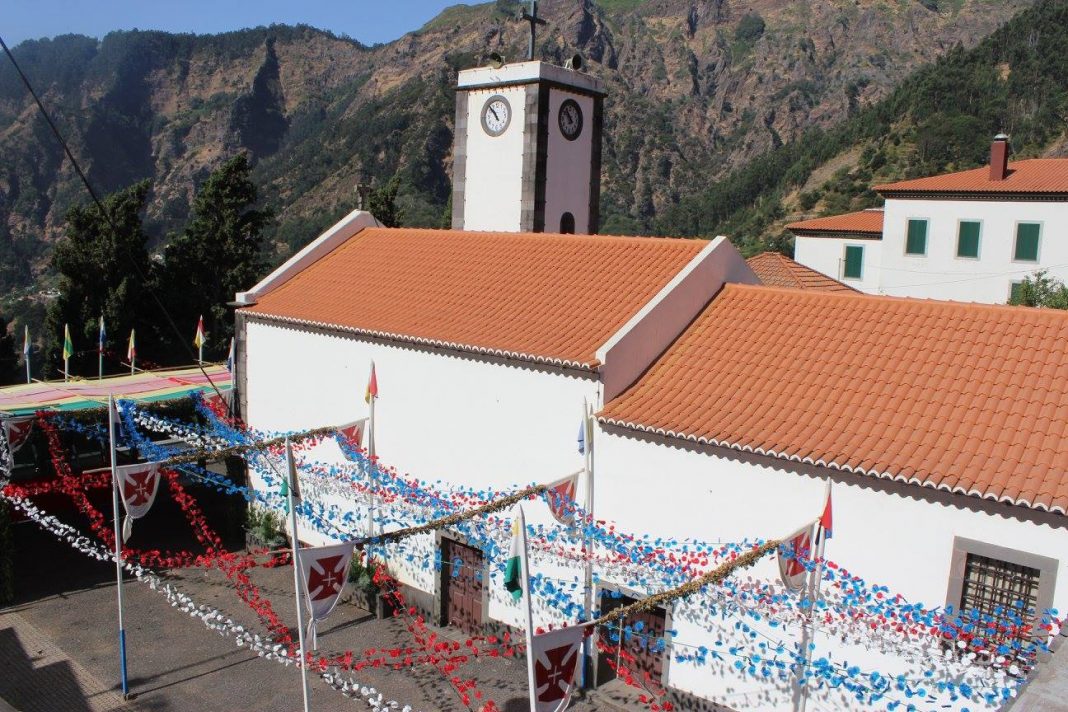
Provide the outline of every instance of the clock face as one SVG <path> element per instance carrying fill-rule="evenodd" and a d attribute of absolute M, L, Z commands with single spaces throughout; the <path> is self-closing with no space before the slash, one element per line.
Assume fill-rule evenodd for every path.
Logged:
<path fill-rule="evenodd" d="M 482 110 L 481 121 L 484 130 L 491 136 L 499 136 L 505 132 L 509 125 L 511 117 L 511 110 L 509 102 L 504 96 L 494 95 L 487 100 Z"/>
<path fill-rule="evenodd" d="M 560 130 L 564 137 L 568 140 L 573 141 L 580 135 L 583 127 L 583 117 L 581 109 L 578 103 L 572 99 L 567 99 L 561 105 L 559 111 L 558 119 Z"/>

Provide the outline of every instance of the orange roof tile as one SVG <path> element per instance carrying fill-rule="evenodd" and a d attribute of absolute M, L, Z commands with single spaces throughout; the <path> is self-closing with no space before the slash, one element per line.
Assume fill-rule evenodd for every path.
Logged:
<path fill-rule="evenodd" d="M 1068 507 L 1068 314 L 1063 311 L 785 289 L 729 284 L 637 384 L 609 403 L 598 416 L 604 422 L 645 431 L 1061 513 Z"/>
<path fill-rule="evenodd" d="M 991 180 L 989 166 L 958 172 L 927 177 L 874 186 L 874 190 L 887 196 L 912 193 L 991 194 L 1051 194 L 1068 196 L 1068 159 L 1049 158 L 1021 160 L 1009 163 L 1006 179 L 998 181 Z"/>
<path fill-rule="evenodd" d="M 855 289 L 806 266 L 802 265 L 778 252 L 764 252 L 748 259 L 747 263 L 764 285 L 811 290 L 856 292 Z"/>
<path fill-rule="evenodd" d="M 808 236 L 813 233 L 845 233 L 859 235 L 869 235 L 881 237 L 883 226 L 883 209 L 869 209 L 861 211 L 840 215 L 818 218 L 792 223 L 785 226 L 790 231 Z"/>
<path fill-rule="evenodd" d="M 595 352 L 708 244 L 703 240 L 515 233 L 486 233 L 443 230 L 366 228 L 243 311 L 292 322 L 339 327 L 354 332 L 570 366 L 595 367 Z"/>

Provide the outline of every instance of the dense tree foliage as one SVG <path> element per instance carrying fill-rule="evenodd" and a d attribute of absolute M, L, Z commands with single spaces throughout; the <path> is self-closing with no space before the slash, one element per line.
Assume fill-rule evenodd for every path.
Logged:
<path fill-rule="evenodd" d="M 1018 286 L 1014 287 L 1012 296 L 1009 303 L 1013 305 L 1061 309 L 1068 309 L 1068 288 L 1059 280 L 1049 277 L 1045 270 L 1041 270 L 1024 279 Z"/>
<path fill-rule="evenodd" d="M 387 227 L 400 227 L 404 219 L 404 211 L 397 204 L 397 197 L 400 186 L 400 180 L 395 176 L 383 187 L 372 190 L 369 199 L 369 210 L 381 224 Z"/>
<path fill-rule="evenodd" d="M 9 332 L 9 323 L 4 317 L 0 315 L 0 385 L 7 385 L 24 381 L 24 372 L 19 366 L 19 352 L 16 348 L 16 339 L 14 334 Z"/>
<path fill-rule="evenodd" d="M 248 289 L 262 277 L 267 267 L 263 257 L 263 232 L 272 219 L 272 211 L 256 207 L 258 200 L 257 188 L 250 178 L 251 166 L 247 156 L 242 154 L 231 159 L 216 169 L 200 187 L 193 201 L 190 220 L 182 233 L 171 240 L 157 269 L 161 293 L 179 329 L 188 328 L 188 341 L 192 340 L 197 319 L 203 314 L 207 336 L 205 358 L 222 359 L 226 355 L 233 332 L 233 312 L 226 304 L 232 301 L 236 292 Z M 186 348 L 180 344 L 174 344 L 175 354 L 187 355 Z M 160 334 L 162 340 L 171 342 L 172 334 Z"/>
<path fill-rule="evenodd" d="M 45 377 L 57 377 L 56 365 L 61 363 L 64 324 L 69 324 L 76 354 L 71 363 L 72 372 L 95 372 L 99 318 L 103 314 L 111 343 L 118 343 L 133 328 L 145 322 L 151 310 L 147 284 L 150 267 L 141 217 L 150 188 L 147 180 L 106 197 L 103 201 L 104 214 L 94 205 L 73 207 L 68 213 L 66 236 L 56 245 L 52 258 L 52 267 L 59 275 L 59 297 L 49 306 L 46 327 Z"/>

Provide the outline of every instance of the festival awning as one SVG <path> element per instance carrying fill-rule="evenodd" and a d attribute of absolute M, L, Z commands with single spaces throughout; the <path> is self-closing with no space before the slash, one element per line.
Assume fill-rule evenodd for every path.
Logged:
<path fill-rule="evenodd" d="M 224 365 L 205 365 L 203 373 L 198 367 L 138 372 L 138 374 L 107 377 L 101 380 L 79 380 L 67 382 L 33 383 L 0 388 L 0 415 L 10 416 L 25 415 L 44 409 L 67 411 L 95 408 L 105 405 L 109 394 L 119 399 L 127 399 L 142 402 L 154 402 L 180 398 L 196 391 L 213 392 L 212 383 L 223 393 L 232 387 L 231 375 Z"/>

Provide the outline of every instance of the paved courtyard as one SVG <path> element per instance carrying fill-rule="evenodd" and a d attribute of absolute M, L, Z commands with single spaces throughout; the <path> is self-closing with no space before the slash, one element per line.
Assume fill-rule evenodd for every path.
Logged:
<path fill-rule="evenodd" d="M 117 644 L 114 566 L 89 559 L 29 523 L 16 524 L 17 572 L 20 579 L 17 604 L 0 611 L 0 654 L 6 674 L 0 677 L 0 698 L 23 712 L 66 710 L 78 712 L 115 709 L 285 712 L 301 709 L 299 670 L 262 659 L 172 608 L 161 594 L 128 579 L 124 589 L 131 689 L 137 698 L 124 704 L 118 694 L 119 668 Z M 481 704 L 465 705 L 440 671 L 429 665 L 403 671 L 373 670 L 360 672 L 357 679 L 380 690 L 386 698 L 425 712 L 461 712 L 481 709 Z M 352 605 L 340 605 L 320 631 L 320 651 L 392 647 L 410 644 L 412 638 L 403 619 L 379 620 Z M 479 689 L 505 712 L 521 712 L 527 709 L 525 668 L 522 660 L 484 659 L 463 666 L 457 674 L 477 679 Z M 197 602 L 214 605 L 244 626 L 263 632 L 252 611 L 240 601 L 221 573 L 189 568 L 167 577 Z M 139 520 L 130 545 L 148 548 L 180 545 L 186 527 L 172 504 L 163 500 L 153 512 L 154 525 Z M 252 577 L 287 625 L 295 621 L 291 567 L 253 570 Z M 348 699 L 312 677 L 312 707 L 316 710 L 368 709 L 365 701 Z M 607 699 L 573 702 L 575 712 L 607 709 Z M 211 515 L 237 544 L 239 529 L 227 525 L 225 511 Z M 440 636 L 463 640 L 457 631 L 433 628 Z M 74 523 L 78 518 L 67 513 L 63 518 Z"/>

